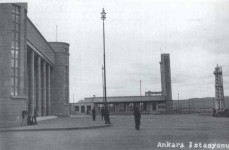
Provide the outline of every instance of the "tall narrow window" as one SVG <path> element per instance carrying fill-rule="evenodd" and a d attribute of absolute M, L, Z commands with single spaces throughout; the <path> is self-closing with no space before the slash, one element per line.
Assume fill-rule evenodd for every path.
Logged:
<path fill-rule="evenodd" d="M 17 96 L 19 93 L 19 83 L 18 85 L 19 79 L 19 64 L 20 42 L 20 7 L 15 5 L 13 5 L 12 10 L 12 25 L 13 23 L 12 29 L 12 33 L 11 50 L 11 95 Z"/>

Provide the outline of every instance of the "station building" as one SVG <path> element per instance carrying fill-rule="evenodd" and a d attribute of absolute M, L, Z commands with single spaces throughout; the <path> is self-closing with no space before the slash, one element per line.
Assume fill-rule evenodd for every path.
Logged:
<path fill-rule="evenodd" d="M 23 119 L 22 112 L 27 111 L 31 116 L 36 108 L 37 111 L 37 116 L 44 116 L 54 115 L 61 116 L 69 116 L 69 44 L 62 42 L 48 42 L 28 17 L 27 14 L 28 10 L 27 7 L 27 3 L 0 3 L 0 75 L 0 127 L 7 127 L 11 126 L 22 125 Z"/>
<path fill-rule="evenodd" d="M 168 54 L 161 54 L 160 68 L 161 76 L 161 91 L 157 92 L 146 91 L 144 96 L 123 96 L 111 97 L 107 97 L 107 105 L 110 112 L 114 114 L 115 113 L 132 113 L 134 107 L 139 107 L 141 112 L 144 113 L 150 114 L 151 113 L 155 113 L 168 111 L 172 110 L 173 105 L 172 98 L 171 74 L 170 65 L 170 55 Z M 86 114 L 90 113 L 91 110 L 94 106 L 99 113 L 101 109 L 104 105 L 104 97 L 97 97 L 93 96 L 95 97 L 84 98 L 86 99 L 80 101 L 77 103 L 72 103 L 71 106 L 71 114 Z"/>

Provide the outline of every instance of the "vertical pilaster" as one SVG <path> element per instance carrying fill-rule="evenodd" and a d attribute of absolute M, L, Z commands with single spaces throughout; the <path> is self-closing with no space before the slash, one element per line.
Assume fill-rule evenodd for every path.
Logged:
<path fill-rule="evenodd" d="M 38 101 L 37 106 L 38 116 L 41 116 L 42 107 L 41 104 L 41 93 L 42 95 L 41 88 L 41 59 L 38 55 L 37 64 L 37 103 Z"/>
<path fill-rule="evenodd" d="M 46 114 L 49 115 L 50 115 L 50 68 L 51 70 L 49 63 L 47 66 L 47 97 L 46 110 Z"/>
<path fill-rule="evenodd" d="M 43 75 L 42 73 L 43 79 L 42 78 L 43 81 L 43 90 L 42 88 L 43 92 L 43 101 L 42 105 L 43 103 L 42 108 L 42 116 L 46 116 L 46 63 L 44 60 L 43 65 L 42 69 L 43 67 L 43 73 L 42 71 Z"/>
<path fill-rule="evenodd" d="M 30 89 L 29 94 L 30 95 L 29 100 L 29 113 L 32 114 L 34 110 L 35 106 L 35 90 L 34 92 L 35 87 L 33 86 L 35 86 L 34 81 L 34 51 L 31 51 L 30 58 L 30 83 L 29 81 L 30 85 Z"/>

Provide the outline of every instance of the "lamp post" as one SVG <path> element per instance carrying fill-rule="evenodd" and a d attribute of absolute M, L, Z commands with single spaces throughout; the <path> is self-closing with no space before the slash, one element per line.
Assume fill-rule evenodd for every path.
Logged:
<path fill-rule="evenodd" d="M 102 83 L 103 95 L 103 106 L 104 104 L 104 69 L 102 65 Z"/>
<path fill-rule="evenodd" d="M 106 66 L 105 51 L 105 28 L 104 21 L 106 18 L 106 14 L 104 8 L 103 9 L 101 13 L 101 18 L 103 21 L 103 53 L 104 57 L 103 55 L 104 67 L 104 94 L 105 98 L 104 99 L 105 107 L 107 107 L 107 103 L 106 105 L 107 101 L 107 97 L 106 88 Z"/>

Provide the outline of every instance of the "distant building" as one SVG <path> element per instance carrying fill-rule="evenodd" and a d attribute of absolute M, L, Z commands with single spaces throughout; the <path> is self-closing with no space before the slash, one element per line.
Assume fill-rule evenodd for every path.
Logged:
<path fill-rule="evenodd" d="M 69 103 L 68 105 L 69 97 L 69 44 L 60 42 L 47 42 L 41 33 L 27 16 L 27 3 L 1 3 L 0 6 L 0 70 L 0 113 L 0 127 L 6 127 L 18 125 L 22 125 L 22 112 L 25 111 L 32 115 L 36 107 L 38 116 L 47 116 L 52 115 L 65 116 L 69 116 Z"/>
<path fill-rule="evenodd" d="M 108 107 L 111 113 L 132 113 L 134 107 L 139 107 L 142 113 L 152 113 L 160 111 L 168 111 L 172 109 L 172 94 L 170 66 L 170 59 L 169 54 L 161 54 L 161 60 L 160 64 L 161 68 L 161 81 L 162 91 L 160 92 L 150 92 L 152 91 L 145 92 L 145 96 L 125 96 L 107 97 L 107 101 Z M 89 98 L 85 98 L 84 100 L 77 103 L 72 103 L 71 106 L 71 113 L 74 114 L 83 114 L 90 113 L 91 109 L 91 108 L 95 107 L 99 112 L 103 106 L 104 102 L 102 101 L 104 101 L 103 97 L 91 97 Z"/>
<path fill-rule="evenodd" d="M 139 107 L 142 112 L 145 113 L 151 113 L 157 111 L 165 111 L 165 97 L 163 96 L 123 96 L 117 97 L 119 96 L 115 97 L 107 97 L 107 99 L 108 109 L 109 109 L 111 113 L 128 113 L 132 112 L 134 107 Z M 93 97 L 89 98 L 85 98 L 84 101 L 79 101 L 81 102 L 71 104 L 71 113 L 74 114 L 80 114 L 90 112 L 93 107 L 95 107 L 97 111 L 100 111 L 103 106 L 103 97 Z"/>

